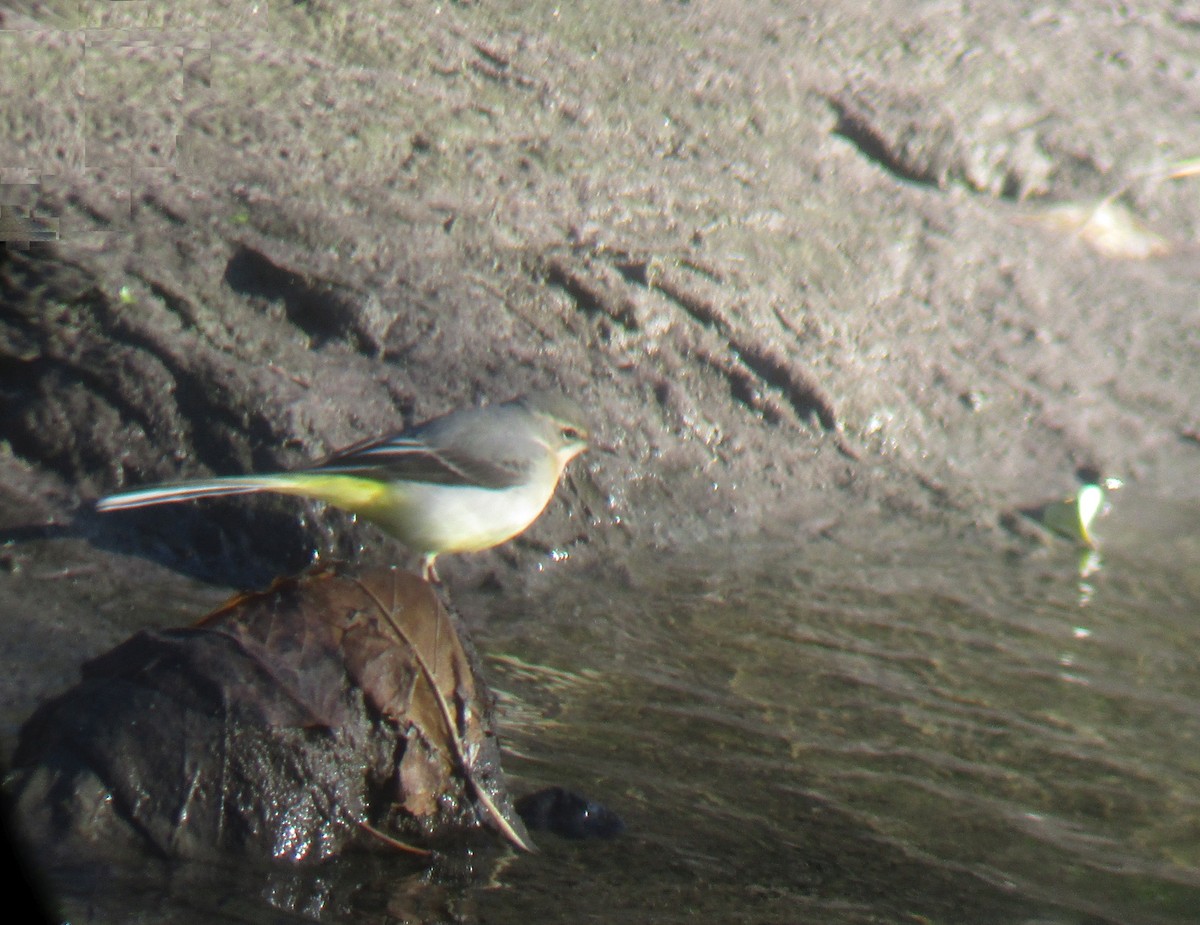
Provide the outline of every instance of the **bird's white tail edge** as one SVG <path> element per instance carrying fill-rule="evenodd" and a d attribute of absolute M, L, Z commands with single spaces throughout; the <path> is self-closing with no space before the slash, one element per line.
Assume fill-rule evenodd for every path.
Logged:
<path fill-rule="evenodd" d="M 238 495 L 266 491 L 279 487 L 278 481 L 270 478 L 235 477 L 229 478 L 151 486 L 102 498 L 96 504 L 96 510 L 102 512 L 132 509 L 155 505 L 205 498 Z"/>

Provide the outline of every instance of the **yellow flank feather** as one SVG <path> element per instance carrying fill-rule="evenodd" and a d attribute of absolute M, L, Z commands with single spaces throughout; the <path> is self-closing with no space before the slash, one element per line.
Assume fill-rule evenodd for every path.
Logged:
<path fill-rule="evenodd" d="M 301 496 L 323 501 L 351 511 L 368 513 L 390 497 L 390 488 L 387 482 L 341 474 L 296 473 L 283 476 L 273 477 L 270 490 L 280 493 Z"/>

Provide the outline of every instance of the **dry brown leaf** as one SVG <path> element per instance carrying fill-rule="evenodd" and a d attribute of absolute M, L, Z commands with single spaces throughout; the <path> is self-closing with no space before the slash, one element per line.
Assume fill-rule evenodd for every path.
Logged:
<path fill-rule="evenodd" d="M 334 717 L 339 714 L 337 690 L 313 668 L 336 652 L 352 682 L 375 711 L 395 725 L 406 740 L 397 775 L 397 806 L 417 819 L 429 819 L 439 813 L 444 797 L 465 786 L 483 806 L 482 817 L 516 845 L 528 851 L 533 847 L 514 813 L 498 807 L 484 782 L 477 780 L 469 757 L 483 753 L 492 742 L 489 732 L 490 714 L 475 678 L 475 671 L 451 617 L 426 582 L 410 573 L 391 568 L 348 580 L 330 570 L 277 584 L 261 595 L 243 595 L 203 622 L 206 627 L 231 634 L 316 716 Z"/>

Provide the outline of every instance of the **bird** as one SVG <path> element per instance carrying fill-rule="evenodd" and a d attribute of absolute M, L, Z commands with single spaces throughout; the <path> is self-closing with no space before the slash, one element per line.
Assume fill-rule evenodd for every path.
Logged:
<path fill-rule="evenodd" d="M 438 555 L 482 551 L 505 542 L 526 530 L 549 504 L 567 464 L 588 447 L 589 431 L 578 403 L 560 392 L 533 392 L 505 402 L 456 410 L 393 434 L 356 443 L 308 466 L 280 472 L 155 484 L 99 499 L 95 508 L 103 513 L 204 498 L 268 492 L 317 499 L 365 518 L 420 555 L 422 575 L 428 583 L 440 584 L 435 565 Z"/>

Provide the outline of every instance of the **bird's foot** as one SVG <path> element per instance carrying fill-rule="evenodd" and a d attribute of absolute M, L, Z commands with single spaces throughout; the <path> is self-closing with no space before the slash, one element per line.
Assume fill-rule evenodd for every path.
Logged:
<path fill-rule="evenodd" d="M 435 555 L 427 555 L 422 558 L 421 572 L 422 570 L 422 576 L 427 583 L 439 587 L 442 583 L 435 567 Z"/>

